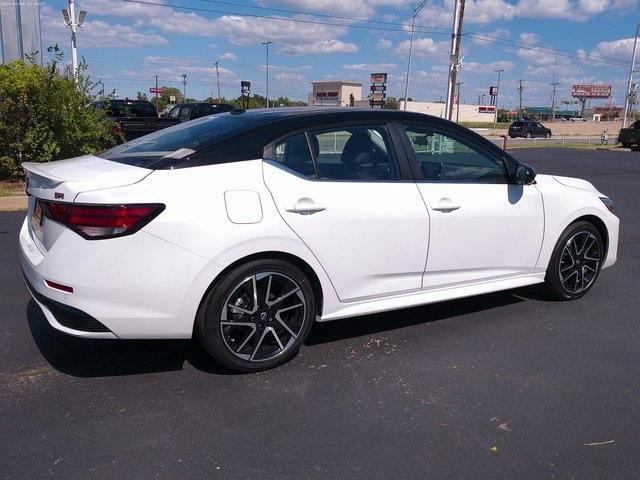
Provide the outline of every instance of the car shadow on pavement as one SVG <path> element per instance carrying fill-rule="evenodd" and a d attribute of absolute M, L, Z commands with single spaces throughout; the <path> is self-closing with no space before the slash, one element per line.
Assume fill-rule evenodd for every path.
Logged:
<path fill-rule="evenodd" d="M 548 300 L 539 286 L 534 286 L 476 296 L 376 314 L 343 319 L 334 321 L 315 323 L 304 345 L 315 345 L 350 338 L 374 334 L 409 326 L 428 323 L 448 318 L 479 312 L 530 300 Z"/>
<path fill-rule="evenodd" d="M 37 304 L 31 299 L 27 306 L 27 319 L 34 340 L 43 357 L 57 370 L 65 374 L 77 377 L 119 376 L 148 373 L 182 370 L 186 361 L 197 369 L 210 373 L 225 375 L 234 373 L 219 365 L 207 355 L 197 341 L 187 340 L 99 340 L 78 338 L 61 333 L 51 327 Z"/>

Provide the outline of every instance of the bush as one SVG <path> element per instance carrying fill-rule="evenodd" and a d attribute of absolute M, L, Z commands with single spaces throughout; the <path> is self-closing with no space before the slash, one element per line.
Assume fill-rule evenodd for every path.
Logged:
<path fill-rule="evenodd" d="M 61 54 L 56 46 L 49 49 L 55 56 L 45 67 L 22 61 L 16 61 L 0 66 L 0 179 L 21 176 L 20 162 L 44 162 L 98 152 L 117 143 L 117 135 L 103 120 L 103 113 L 90 108 L 89 104 L 92 99 L 89 94 L 90 80 L 83 74 L 87 67 L 84 63 L 79 66 L 77 83 L 60 69 Z"/>

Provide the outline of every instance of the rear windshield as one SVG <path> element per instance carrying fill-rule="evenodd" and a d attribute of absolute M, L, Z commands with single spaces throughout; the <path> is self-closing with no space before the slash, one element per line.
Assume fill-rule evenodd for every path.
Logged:
<path fill-rule="evenodd" d="M 98 155 L 102 158 L 145 168 L 152 168 L 159 164 L 179 164 L 181 160 L 208 149 L 222 142 L 244 134 L 256 127 L 255 123 L 249 122 L 240 115 L 226 113 L 220 115 L 200 118 L 189 122 L 179 124 L 138 138 L 110 149 Z"/>
<path fill-rule="evenodd" d="M 97 107 L 106 111 L 107 116 L 114 117 L 158 117 L 155 108 L 151 103 L 141 102 L 112 101 L 104 104 L 98 104 Z"/>

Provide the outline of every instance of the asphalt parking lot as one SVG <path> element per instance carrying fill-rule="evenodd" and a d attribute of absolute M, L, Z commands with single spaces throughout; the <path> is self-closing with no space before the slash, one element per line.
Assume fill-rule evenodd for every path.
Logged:
<path fill-rule="evenodd" d="M 292 362 L 274 370 L 252 375 L 229 375 L 207 359 L 198 346 L 188 341 L 117 342 L 80 340 L 53 332 L 23 286 L 16 258 L 16 240 L 23 213 L 0 213 L 0 475 L 4 478 L 101 478 L 358 479 L 640 479 L 640 153 L 559 149 L 515 150 L 515 155 L 541 172 L 584 177 L 613 198 L 622 222 L 618 265 L 604 271 L 589 296 L 574 302 L 549 302 L 536 287 L 317 325 L 304 348 Z"/>

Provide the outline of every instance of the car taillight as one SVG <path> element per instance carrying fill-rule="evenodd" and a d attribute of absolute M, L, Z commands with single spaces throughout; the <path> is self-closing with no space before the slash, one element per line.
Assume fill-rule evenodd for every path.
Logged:
<path fill-rule="evenodd" d="M 52 220 L 63 224 L 85 238 L 92 240 L 119 237 L 134 233 L 148 223 L 164 210 L 165 206 L 161 204 L 136 204 L 102 205 L 74 204 L 54 202 L 50 202 L 39 200 L 45 215 Z"/>

